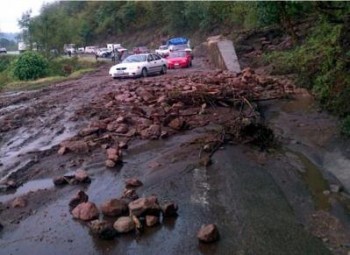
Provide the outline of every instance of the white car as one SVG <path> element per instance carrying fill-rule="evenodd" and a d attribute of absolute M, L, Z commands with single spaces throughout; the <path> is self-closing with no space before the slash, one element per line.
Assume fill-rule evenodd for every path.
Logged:
<path fill-rule="evenodd" d="M 111 55 L 112 51 L 111 51 L 107 48 L 99 48 L 96 52 L 95 54 L 99 57 L 107 57 Z"/>
<path fill-rule="evenodd" d="M 137 54 L 131 55 L 126 58 L 120 63 L 111 67 L 109 71 L 109 75 L 114 78 L 133 77 L 146 77 L 150 74 L 159 73 L 164 75 L 167 71 L 167 61 L 159 55 L 154 53 L 148 53 L 144 54 Z"/>
<path fill-rule="evenodd" d="M 167 45 L 162 45 L 158 48 L 160 49 L 156 49 L 155 52 L 160 55 L 163 56 L 168 56 L 170 52 L 170 51 Z"/>
<path fill-rule="evenodd" d="M 95 54 L 98 48 L 97 46 L 86 46 L 85 49 L 85 53 L 91 54 Z"/>

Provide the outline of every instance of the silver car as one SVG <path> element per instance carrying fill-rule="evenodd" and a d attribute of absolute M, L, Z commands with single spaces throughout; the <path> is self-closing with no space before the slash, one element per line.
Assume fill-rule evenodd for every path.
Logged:
<path fill-rule="evenodd" d="M 154 53 L 147 53 L 145 54 L 137 54 L 131 55 L 126 58 L 120 63 L 111 67 L 109 71 L 109 75 L 114 78 L 133 77 L 146 77 L 150 74 L 160 73 L 161 74 L 165 74 L 167 71 L 167 61 L 159 55 Z"/>

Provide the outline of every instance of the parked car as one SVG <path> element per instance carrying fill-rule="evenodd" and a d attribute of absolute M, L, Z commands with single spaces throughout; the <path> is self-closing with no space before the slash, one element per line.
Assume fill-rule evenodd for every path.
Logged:
<path fill-rule="evenodd" d="M 85 50 L 84 52 L 90 54 L 95 54 L 98 48 L 97 46 L 87 46 L 86 45 Z"/>
<path fill-rule="evenodd" d="M 103 58 L 110 57 L 112 55 L 112 51 L 111 51 L 107 48 L 100 48 L 96 51 L 96 55 L 99 57 L 105 57 Z"/>
<path fill-rule="evenodd" d="M 7 49 L 5 48 L 0 48 L 0 53 L 7 53 Z"/>
<path fill-rule="evenodd" d="M 77 53 L 81 54 L 84 53 L 85 53 L 85 51 L 84 47 L 80 47 L 77 49 Z"/>
<path fill-rule="evenodd" d="M 159 46 L 159 48 L 155 50 L 155 54 L 156 53 L 164 57 L 168 56 L 170 51 L 167 45 L 163 45 Z"/>
<path fill-rule="evenodd" d="M 170 45 L 169 47 L 169 51 L 171 52 L 180 51 L 184 51 L 189 55 L 190 55 L 193 60 L 193 55 L 191 47 L 190 49 L 187 44 L 182 44 L 180 45 Z"/>
<path fill-rule="evenodd" d="M 192 59 L 191 55 L 190 55 L 184 51 L 173 51 L 175 52 L 170 52 L 168 57 L 166 58 L 167 60 L 167 66 L 169 69 L 182 68 L 186 68 L 192 66 Z"/>
<path fill-rule="evenodd" d="M 126 58 L 120 63 L 111 67 L 109 71 L 110 76 L 114 78 L 133 77 L 146 77 L 150 74 L 159 73 L 164 75 L 167 71 L 167 61 L 159 55 L 154 53 L 148 53 L 144 54 L 135 54 L 131 55 Z"/>
<path fill-rule="evenodd" d="M 137 54 L 150 53 L 150 49 L 149 51 L 148 47 L 144 46 L 137 46 L 139 47 L 134 47 L 133 50 L 133 54 Z"/>

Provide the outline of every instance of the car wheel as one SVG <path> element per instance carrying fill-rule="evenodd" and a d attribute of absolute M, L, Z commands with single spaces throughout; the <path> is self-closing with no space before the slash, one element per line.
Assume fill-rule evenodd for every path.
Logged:
<path fill-rule="evenodd" d="M 166 74 L 167 70 L 167 67 L 164 65 L 163 65 L 160 73 L 162 74 Z"/>
<path fill-rule="evenodd" d="M 142 77 L 147 77 L 148 75 L 147 69 L 145 68 L 143 68 L 141 74 Z"/>

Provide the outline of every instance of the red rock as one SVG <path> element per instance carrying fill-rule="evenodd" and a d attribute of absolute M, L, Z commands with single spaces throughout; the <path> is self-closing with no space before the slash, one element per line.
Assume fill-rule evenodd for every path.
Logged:
<path fill-rule="evenodd" d="M 117 123 L 121 123 L 125 122 L 125 118 L 122 116 L 121 116 L 117 118 L 116 121 Z"/>
<path fill-rule="evenodd" d="M 115 217 L 120 216 L 128 212 L 128 207 L 125 201 L 117 199 L 112 199 L 107 201 L 101 205 L 101 210 L 104 215 L 109 216 Z"/>
<path fill-rule="evenodd" d="M 138 187 L 143 185 L 143 183 L 139 180 L 136 178 L 130 178 L 126 180 L 125 179 L 125 183 L 127 187 Z"/>
<path fill-rule="evenodd" d="M 70 200 L 69 205 L 70 209 L 72 210 L 78 205 L 85 202 L 88 202 L 89 197 L 88 196 L 84 191 L 80 190 L 81 191 L 78 191 L 76 195 Z"/>
<path fill-rule="evenodd" d="M 70 151 L 77 153 L 87 153 L 89 150 L 89 148 L 86 142 L 82 141 L 64 141 L 61 143 L 61 147 L 65 147 Z"/>
<path fill-rule="evenodd" d="M 135 200 L 139 198 L 139 197 L 134 189 L 124 189 L 123 193 L 122 198 L 130 199 L 131 200 Z"/>
<path fill-rule="evenodd" d="M 105 161 L 105 165 L 110 168 L 112 168 L 116 166 L 116 163 L 112 160 L 108 159 Z"/>
<path fill-rule="evenodd" d="M 121 123 L 116 129 L 115 132 L 118 133 L 124 134 L 128 132 L 129 130 L 128 125 L 126 124 Z"/>
<path fill-rule="evenodd" d="M 217 228 L 215 224 L 209 224 L 201 227 L 197 234 L 197 238 L 202 242 L 209 243 L 217 241 L 219 238 L 219 233 Z"/>
<path fill-rule="evenodd" d="M 128 144 L 126 142 L 122 141 L 118 143 L 118 147 L 121 149 L 127 149 L 128 148 Z"/>
<path fill-rule="evenodd" d="M 114 229 L 118 231 L 120 233 L 127 233 L 133 231 L 135 228 L 135 224 L 133 220 L 129 217 L 121 217 L 116 220 L 113 225 Z"/>
<path fill-rule="evenodd" d="M 117 233 L 114 229 L 112 225 L 112 224 L 105 220 L 94 220 L 90 222 L 89 221 L 88 225 L 90 229 L 93 234 L 98 235 L 98 237 L 104 240 L 109 240 L 113 239 L 116 235 Z"/>
<path fill-rule="evenodd" d="M 150 127 L 141 131 L 141 137 L 144 139 L 158 139 L 161 133 L 161 129 L 160 125 L 154 124 L 150 126 L 148 126 Z"/>
<path fill-rule="evenodd" d="M 18 197 L 14 199 L 11 203 L 11 207 L 14 208 L 22 208 L 26 207 L 28 203 L 27 200 L 21 197 Z"/>
<path fill-rule="evenodd" d="M 87 172 L 83 169 L 79 169 L 75 172 L 74 177 L 75 179 L 80 182 L 86 183 L 91 181 L 90 177 L 89 177 Z"/>
<path fill-rule="evenodd" d="M 146 215 L 145 219 L 146 221 L 146 226 L 151 227 L 159 223 L 159 217 L 151 215 Z"/>
<path fill-rule="evenodd" d="M 67 148 L 63 146 L 62 148 L 61 146 L 57 153 L 60 155 L 64 155 L 66 153 L 67 149 Z"/>
<path fill-rule="evenodd" d="M 150 215 L 154 215 L 158 216 L 160 212 L 160 207 L 155 196 L 149 196 L 151 197 L 140 198 L 134 201 L 130 202 L 128 206 L 131 213 L 137 217 L 148 214 Z"/>
<path fill-rule="evenodd" d="M 184 126 L 185 122 L 183 119 L 184 118 L 178 117 L 180 118 L 176 118 L 169 122 L 168 125 L 170 127 L 173 129 L 177 130 L 181 130 Z"/>
<path fill-rule="evenodd" d="M 87 221 L 92 220 L 98 218 L 99 214 L 98 208 L 97 207 L 94 203 L 90 202 L 83 202 L 85 203 L 81 203 L 74 208 L 72 212 L 73 217 L 80 220 Z"/>
<path fill-rule="evenodd" d="M 98 130 L 99 132 L 99 128 L 97 127 L 90 127 L 82 129 L 79 133 L 80 136 L 87 136 L 97 132 Z"/>

